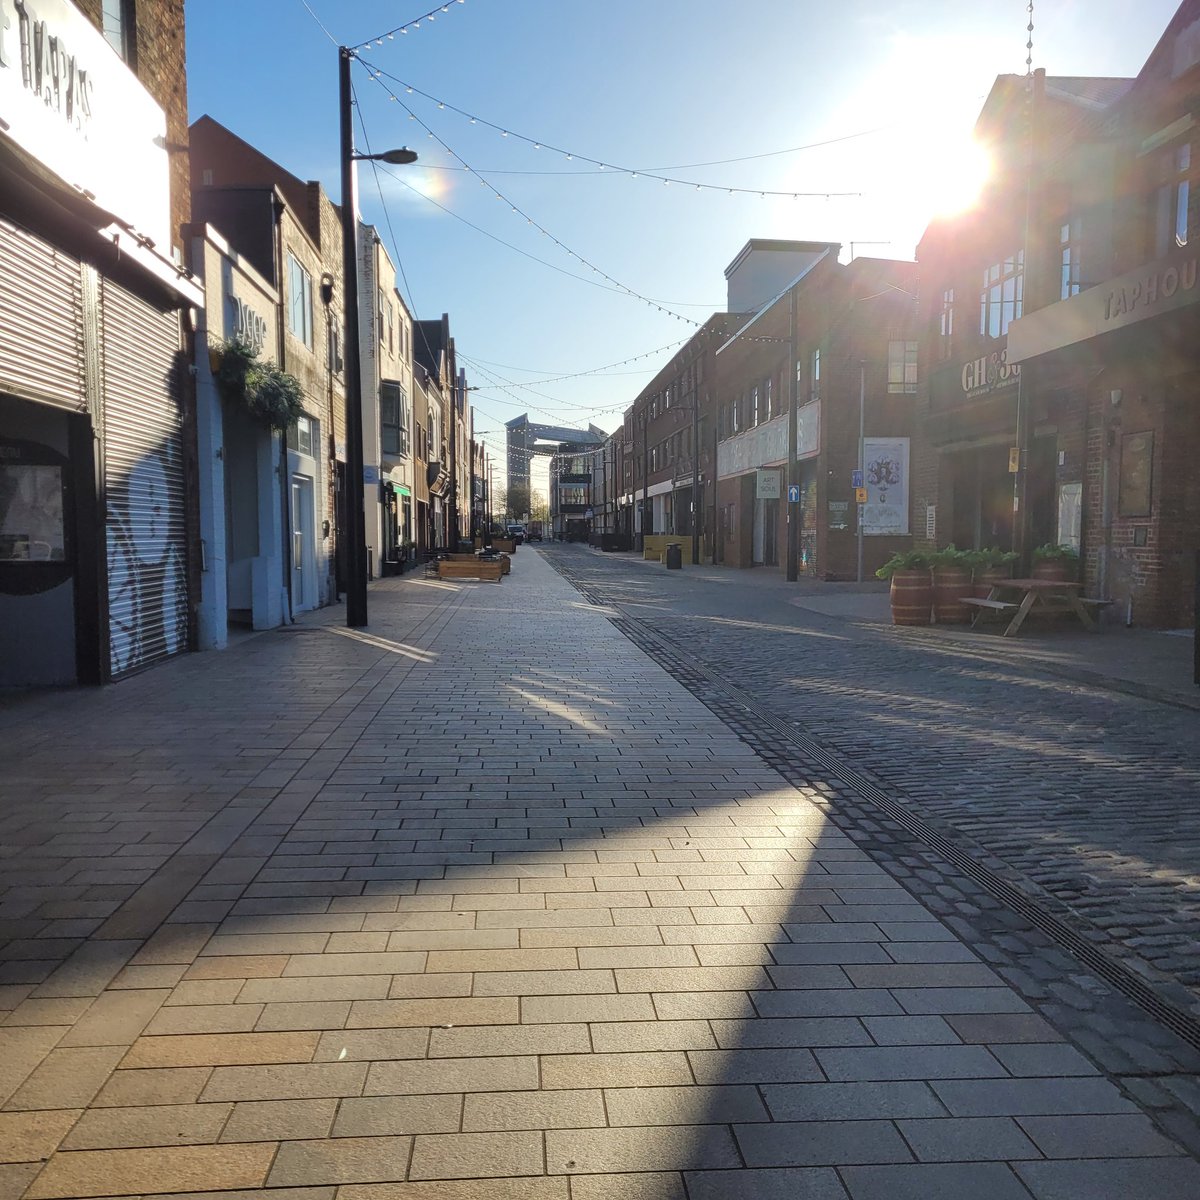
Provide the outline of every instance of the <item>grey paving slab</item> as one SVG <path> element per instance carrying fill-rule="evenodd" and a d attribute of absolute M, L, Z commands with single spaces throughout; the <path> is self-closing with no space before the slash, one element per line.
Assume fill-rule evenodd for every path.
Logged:
<path fill-rule="evenodd" d="M 1168 1185 L 1191 1159 L 1020 994 L 929 887 L 914 884 L 866 832 L 833 827 L 827 782 L 788 783 L 742 736 L 625 638 L 530 550 L 502 586 L 433 587 L 410 577 L 373 587 L 369 633 L 348 635 L 333 609 L 306 617 L 297 632 L 263 634 L 222 655 L 188 657 L 107 692 L 0 718 L 22 733 L 20 761 L 0 766 L 0 848 L 21 847 L 19 875 L 0 874 L 0 909 L 21 923 L 1 949 L 0 1049 L 0 1186 L 39 1197 L 218 1193 L 241 1200 L 266 1189 L 287 1200 L 394 1200 L 680 1200 L 700 1197 L 1029 1196 L 1061 1184 L 1053 1173 L 1021 1183 L 1015 1171 L 1050 1164 L 1082 1171 L 1101 1150 L 1129 1171 L 1163 1163 Z"/>

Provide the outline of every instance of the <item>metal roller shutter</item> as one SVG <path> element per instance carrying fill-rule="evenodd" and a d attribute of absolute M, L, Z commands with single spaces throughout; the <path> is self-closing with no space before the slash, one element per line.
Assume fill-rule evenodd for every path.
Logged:
<path fill-rule="evenodd" d="M 82 285 L 79 261 L 7 221 L 0 220 L 0 389 L 21 396 L 47 401 L 79 412 L 86 407 L 84 379 L 82 317 Z"/>
<path fill-rule="evenodd" d="M 178 314 L 161 312 L 105 279 L 102 290 L 103 366 L 110 654 L 111 673 L 115 679 L 185 649 L 187 640 L 186 506 L 181 414 Z"/>

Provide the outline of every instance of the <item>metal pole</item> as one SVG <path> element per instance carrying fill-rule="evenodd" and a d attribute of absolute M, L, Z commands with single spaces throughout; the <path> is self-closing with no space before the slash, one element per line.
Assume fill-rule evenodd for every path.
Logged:
<path fill-rule="evenodd" d="M 647 411 L 643 409 L 642 419 L 643 435 L 643 496 L 641 522 L 641 549 L 645 551 L 645 540 L 649 515 L 648 494 L 649 451 L 648 438 L 648 424 Z"/>
<path fill-rule="evenodd" d="M 353 156 L 353 121 L 350 68 L 354 53 L 348 47 L 339 47 L 339 86 L 341 141 L 341 212 L 343 243 L 344 318 L 346 333 L 344 365 L 345 376 L 348 496 L 346 501 L 347 529 L 346 625 L 352 629 L 368 625 L 367 600 L 367 568 L 365 532 L 363 441 L 359 317 L 357 199 L 356 174 Z"/>
<path fill-rule="evenodd" d="M 865 468 L 865 361 L 860 359 L 859 435 L 858 442 L 858 468 L 863 485 L 866 483 Z M 856 527 L 857 541 L 857 582 L 863 582 L 864 574 L 864 548 L 863 521 L 865 506 L 858 502 Z"/>
<path fill-rule="evenodd" d="M 699 425 L 699 396 L 696 392 L 693 397 L 692 463 L 693 477 L 691 501 L 692 511 L 691 518 L 692 540 L 692 565 L 700 565 L 698 532 L 697 527 L 702 514 L 701 502 L 699 462 L 700 458 Z"/>
<path fill-rule="evenodd" d="M 788 462 L 787 481 L 788 485 L 786 578 L 790 583 L 798 580 L 798 552 L 800 503 L 792 500 L 793 488 L 799 488 L 797 447 L 798 431 L 798 415 L 799 369 L 796 292 L 794 287 L 789 293 L 789 338 L 791 373 L 788 430 Z"/>
<path fill-rule="evenodd" d="M 723 532 L 719 528 L 719 487 L 718 454 L 720 435 L 720 424 L 718 413 L 720 403 L 719 398 L 712 406 L 713 417 L 712 464 L 712 546 L 711 551 L 713 566 L 717 565 L 721 558 Z"/>

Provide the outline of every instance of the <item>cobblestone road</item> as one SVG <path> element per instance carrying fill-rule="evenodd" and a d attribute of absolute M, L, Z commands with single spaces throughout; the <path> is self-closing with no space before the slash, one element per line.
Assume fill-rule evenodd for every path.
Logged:
<path fill-rule="evenodd" d="M 825 617 L 789 604 L 786 591 L 732 570 L 718 582 L 573 547 L 555 547 L 548 552 L 622 609 L 639 618 L 864 769 L 948 828 L 983 848 L 1068 907 L 1086 930 L 1193 1009 L 1200 1012 L 1200 719 L 1195 712 L 1040 675 L 1034 667 L 983 661 L 954 646 L 915 639 L 890 629 Z"/>
<path fill-rule="evenodd" d="M 279 1197 L 289 1200 L 849 1200 L 1195 1200 L 1200 1169 L 1137 1080 L 1114 1079 L 1029 1006 L 956 917 L 979 907 L 960 889 L 943 892 L 865 816 L 829 820 L 835 789 L 819 776 L 791 783 L 732 721 L 724 721 L 622 635 L 531 550 L 501 585 L 395 580 L 372 590 L 370 631 L 344 631 L 333 612 L 229 650 L 173 663 L 116 688 L 12 703 L 0 715 L 9 750 L 0 767 L 0 964 L 0 1198 Z M 1047 971 L 1078 988 L 1069 963 L 1046 959 Z"/>

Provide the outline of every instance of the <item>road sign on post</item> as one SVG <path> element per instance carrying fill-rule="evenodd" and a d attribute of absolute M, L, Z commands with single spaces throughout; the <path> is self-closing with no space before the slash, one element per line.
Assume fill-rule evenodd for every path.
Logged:
<path fill-rule="evenodd" d="M 868 493 L 866 488 L 860 486 L 855 489 L 856 499 L 856 503 L 861 505 L 867 503 L 868 499 Z"/>
<path fill-rule="evenodd" d="M 788 490 L 788 503 L 799 503 L 801 490 L 799 485 L 789 485 Z"/>
<path fill-rule="evenodd" d="M 857 469 L 852 472 L 851 487 L 857 490 L 863 488 L 863 472 Z"/>

